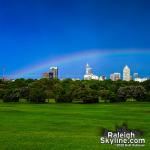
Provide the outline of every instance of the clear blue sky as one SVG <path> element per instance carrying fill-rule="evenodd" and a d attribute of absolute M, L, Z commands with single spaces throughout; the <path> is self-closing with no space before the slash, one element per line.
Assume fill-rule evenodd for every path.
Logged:
<path fill-rule="evenodd" d="M 107 49 L 116 49 L 121 50 L 132 49 L 142 50 L 146 49 L 148 51 L 150 47 L 150 1 L 146 0 L 0 0 L 0 68 L 6 67 L 7 75 L 14 71 L 22 69 L 46 60 L 72 54 L 73 53 L 95 49 L 100 49 L 100 51 L 104 51 Z M 76 61 L 64 65 L 60 63 L 60 77 L 82 77 L 84 73 L 84 64 L 89 61 L 94 70 L 97 75 L 104 74 L 108 76 L 111 72 L 121 72 L 123 66 L 127 64 L 132 67 L 133 71 L 139 72 L 143 76 L 149 76 L 149 67 L 150 61 L 149 57 L 143 53 L 143 55 L 127 56 L 120 56 L 120 58 L 112 56 L 103 58 L 103 61 L 97 60 L 95 63 L 95 60 Z"/>

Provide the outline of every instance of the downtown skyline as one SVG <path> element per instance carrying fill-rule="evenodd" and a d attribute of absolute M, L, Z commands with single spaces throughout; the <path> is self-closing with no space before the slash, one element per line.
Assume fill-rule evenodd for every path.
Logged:
<path fill-rule="evenodd" d="M 63 57 L 56 58 L 41 62 L 35 65 L 32 65 L 28 67 L 15 72 L 14 71 L 12 75 L 6 74 L 4 71 L 4 76 L 10 79 L 23 78 L 41 78 L 43 73 L 43 72 L 47 72 L 51 66 L 57 66 L 59 69 L 59 77 L 60 79 L 69 78 L 78 78 L 82 79 L 84 74 L 85 74 L 85 62 L 89 62 L 93 69 L 93 73 L 98 75 L 99 76 L 103 75 L 107 77 L 107 80 L 109 77 L 111 73 L 116 72 L 122 73 L 122 69 L 125 65 L 130 64 L 131 68 L 132 68 L 131 73 L 132 74 L 136 72 L 140 73 L 140 77 L 148 77 L 149 79 L 149 73 L 148 69 L 146 73 L 145 76 L 141 70 L 144 68 L 140 68 L 140 63 L 136 64 L 134 63 L 135 61 L 134 59 L 129 63 L 128 57 L 134 57 L 134 55 L 141 55 L 143 58 L 143 55 L 148 57 L 150 52 L 146 51 L 145 52 L 145 53 L 138 51 L 138 52 L 134 50 L 123 51 L 113 50 L 114 53 L 112 55 L 112 51 L 105 51 L 105 53 L 100 51 L 92 51 L 76 53 L 75 53 L 71 55 L 67 55 Z M 109 62 L 108 60 L 110 57 L 114 59 L 114 63 L 110 64 L 110 60 Z M 97 64 L 100 60 L 101 64 L 99 64 L 100 68 L 97 68 Z M 119 65 L 118 63 L 117 64 L 119 58 L 120 61 L 120 59 L 122 60 Z M 71 69 L 66 70 L 62 70 L 66 67 Z M 76 62 L 80 62 L 80 64 L 76 64 Z M 121 68 L 119 69 L 118 70 L 118 65 Z M 65 72 L 64 76 L 61 75 Z M 112 66 L 109 69 L 108 66 Z M 141 65 L 145 65 L 147 64 L 143 64 Z M 63 65 L 58 65 L 61 64 Z M 82 72 L 81 74 L 79 73 Z"/>
<path fill-rule="evenodd" d="M 22 77 L 28 78 L 29 77 L 37 78 L 41 76 L 42 72 L 46 71 L 51 66 L 57 66 L 61 68 L 60 73 L 60 78 L 68 77 L 73 78 L 82 78 L 84 74 L 84 67 L 87 62 L 95 69 L 94 74 L 103 74 L 108 77 L 113 72 L 121 72 L 120 70 L 126 65 L 130 66 L 134 72 L 138 72 L 143 77 L 149 77 L 150 51 L 150 28 L 149 30 L 150 22 L 149 16 L 150 14 L 150 9 L 149 11 L 150 2 L 145 0 L 137 0 L 136 2 L 133 0 L 125 0 L 121 1 L 117 0 L 113 1 L 114 0 L 88 0 L 90 1 L 82 0 L 49 0 L 36 0 L 38 1 L 30 0 L 23 1 L 13 0 L 0 1 L 0 17 L 1 21 L 0 26 L 0 48 L 1 52 L 0 67 L 0 76 L 2 76 L 2 68 L 5 68 L 5 75 L 11 75 L 17 78 Z M 99 52 L 97 56 L 95 50 Z"/>

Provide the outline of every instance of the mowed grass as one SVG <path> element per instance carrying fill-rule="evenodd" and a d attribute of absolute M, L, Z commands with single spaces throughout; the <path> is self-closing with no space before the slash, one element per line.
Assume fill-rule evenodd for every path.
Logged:
<path fill-rule="evenodd" d="M 0 103 L 0 150 L 65 150 L 100 150 L 129 149 L 141 149 L 150 150 L 150 103 L 134 103 L 106 104 L 12 104 Z M 145 147 L 131 147 L 127 148 L 117 147 L 113 145 L 106 145 L 100 144 L 100 136 L 99 132 L 101 127 L 114 130 L 116 124 L 120 125 L 124 122 L 128 123 L 127 124 L 130 129 L 141 129 L 144 133 L 144 138 L 146 139 L 146 143 Z"/>

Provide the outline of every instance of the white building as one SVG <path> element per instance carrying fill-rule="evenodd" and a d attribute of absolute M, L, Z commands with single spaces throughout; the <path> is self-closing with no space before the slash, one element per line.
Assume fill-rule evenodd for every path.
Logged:
<path fill-rule="evenodd" d="M 134 73 L 133 76 L 134 79 L 139 78 L 139 74 L 138 73 Z"/>
<path fill-rule="evenodd" d="M 92 69 L 87 62 L 86 67 L 86 74 L 84 76 L 84 80 L 93 80 L 91 79 L 96 80 L 98 80 L 100 78 L 92 73 Z"/>
<path fill-rule="evenodd" d="M 73 82 L 74 81 L 80 80 L 80 78 L 72 78 Z"/>
<path fill-rule="evenodd" d="M 135 78 L 134 80 L 138 82 L 143 82 L 149 79 L 147 78 Z"/>
<path fill-rule="evenodd" d="M 126 81 L 130 81 L 131 79 L 130 72 L 130 68 L 126 65 L 123 70 L 123 80 Z"/>

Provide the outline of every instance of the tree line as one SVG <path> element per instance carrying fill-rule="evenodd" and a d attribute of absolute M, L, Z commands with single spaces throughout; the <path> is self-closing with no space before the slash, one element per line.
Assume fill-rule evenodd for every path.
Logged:
<path fill-rule="evenodd" d="M 101 101 L 104 102 L 124 102 L 129 100 L 140 101 L 150 101 L 150 80 L 141 83 L 133 81 L 129 81 L 129 82 L 118 80 L 120 81 L 115 81 L 107 80 L 103 81 L 91 80 L 80 80 L 74 81 L 70 79 L 59 80 L 57 79 L 50 80 L 44 78 L 39 80 L 35 79 L 26 79 L 20 78 L 22 79 L 17 79 L 14 81 L 6 81 L 0 80 L 0 99 L 2 99 L 4 103 L 5 102 L 19 102 L 20 99 L 24 99 L 29 102 L 32 103 L 45 103 L 47 99 L 54 99 L 58 103 L 69 103 L 73 102 L 86 103 L 97 103 Z"/>

